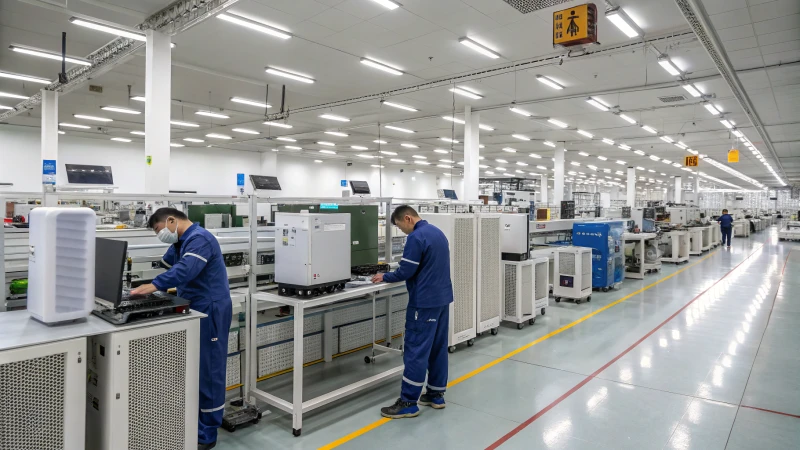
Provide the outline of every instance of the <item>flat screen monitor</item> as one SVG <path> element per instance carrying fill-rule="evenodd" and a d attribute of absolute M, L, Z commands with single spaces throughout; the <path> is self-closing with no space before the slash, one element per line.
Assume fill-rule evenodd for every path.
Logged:
<path fill-rule="evenodd" d="M 95 296 L 99 298 L 113 303 L 115 307 L 119 305 L 121 301 L 123 285 L 123 277 L 124 267 L 127 255 L 128 242 L 123 240 L 116 240 L 101 238 L 96 238 L 95 255 Z"/>
<path fill-rule="evenodd" d="M 365 181 L 357 181 L 351 180 L 350 183 L 351 189 L 353 194 L 360 195 L 366 195 L 370 194 L 370 189 L 368 183 Z"/>
<path fill-rule="evenodd" d="M 449 189 L 443 189 L 444 197 L 448 199 L 457 200 L 457 196 L 455 190 Z"/>
<path fill-rule="evenodd" d="M 73 184 L 109 185 L 113 185 L 112 167 L 108 166 L 84 165 L 70 164 L 65 164 L 68 183 Z"/>
<path fill-rule="evenodd" d="M 254 189 L 257 190 L 276 190 L 280 191 L 281 187 L 278 180 L 276 176 L 270 176 L 250 175 L 250 179 Z"/>

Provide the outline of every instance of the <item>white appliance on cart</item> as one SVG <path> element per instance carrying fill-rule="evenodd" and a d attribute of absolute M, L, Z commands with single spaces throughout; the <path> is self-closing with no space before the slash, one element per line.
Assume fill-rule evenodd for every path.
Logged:
<path fill-rule="evenodd" d="M 490 330 L 492 335 L 498 334 L 501 317 L 503 286 L 503 278 L 501 260 L 501 214 L 480 213 L 476 215 L 477 221 L 477 307 L 477 315 L 476 331 L 478 335 Z"/>
<path fill-rule="evenodd" d="M 534 260 L 524 261 L 503 261 L 504 280 L 503 299 L 503 321 L 517 323 L 518 330 L 524 328 L 526 322 L 531 325 L 535 323 L 536 311 L 534 295 L 535 291 Z"/>
<path fill-rule="evenodd" d="M 535 279 L 534 283 L 534 306 L 540 315 L 545 315 L 546 308 L 549 307 L 550 281 L 550 261 L 548 257 L 537 257 L 530 260 L 534 262 L 534 275 Z"/>
<path fill-rule="evenodd" d="M 592 248 L 570 246 L 559 248 L 555 253 L 555 276 L 553 292 L 556 303 L 564 299 L 572 299 L 579 304 L 582 300 L 591 301 L 592 287 Z"/>
<path fill-rule="evenodd" d="M 683 230 L 666 231 L 662 236 L 661 241 L 665 248 L 665 256 L 661 257 L 662 262 L 669 262 L 678 264 L 689 261 L 691 245 L 689 235 L 689 231 Z"/>

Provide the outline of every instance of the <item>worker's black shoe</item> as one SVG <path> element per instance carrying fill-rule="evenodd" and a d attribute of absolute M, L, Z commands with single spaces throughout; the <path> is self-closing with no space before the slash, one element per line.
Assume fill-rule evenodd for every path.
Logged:
<path fill-rule="evenodd" d="M 419 415 L 420 411 L 416 403 L 409 402 L 405 402 L 399 399 L 392 406 L 381 408 L 381 415 L 388 418 L 395 419 L 415 417 Z"/>
<path fill-rule="evenodd" d="M 430 406 L 435 409 L 444 409 L 446 406 L 444 398 L 444 394 L 440 392 L 427 392 L 420 397 L 418 404 L 424 406 Z"/>
<path fill-rule="evenodd" d="M 205 444 L 202 444 L 198 443 L 198 450 L 208 450 L 212 449 L 216 447 L 216 441 L 213 442 Z"/>

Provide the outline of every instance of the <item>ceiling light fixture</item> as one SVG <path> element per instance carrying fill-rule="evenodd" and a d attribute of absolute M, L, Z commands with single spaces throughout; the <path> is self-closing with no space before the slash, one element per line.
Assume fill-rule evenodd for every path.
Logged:
<path fill-rule="evenodd" d="M 392 156 L 396 156 L 398 154 L 395 152 L 387 151 L 383 150 L 382 149 L 379 153 Z"/>
<path fill-rule="evenodd" d="M 723 119 L 723 120 L 720 121 L 726 128 L 731 129 L 734 127 L 734 123 L 731 121 Z"/>
<path fill-rule="evenodd" d="M 606 18 L 610 21 L 621 31 L 630 38 L 635 38 L 644 34 L 642 30 L 637 25 L 624 11 L 621 7 L 616 7 L 605 12 Z"/>
<path fill-rule="evenodd" d="M 321 149 L 323 150 L 319 150 L 319 153 L 328 154 L 336 155 L 336 152 L 332 150 Z"/>
<path fill-rule="evenodd" d="M 361 154 L 357 154 L 356 156 L 361 158 L 368 159 L 373 159 L 374 157 L 373 155 Z"/>
<path fill-rule="evenodd" d="M 681 75 L 681 71 L 669 58 L 667 54 L 663 54 L 658 58 L 658 62 L 662 67 L 663 69 L 667 71 L 670 75 L 677 76 Z"/>
<path fill-rule="evenodd" d="M 253 130 L 242 128 L 233 128 L 232 130 L 233 132 L 237 132 L 245 134 L 256 135 L 260 134 L 260 132 Z"/>
<path fill-rule="evenodd" d="M 645 152 L 644 152 L 640 150 L 635 150 L 634 153 L 641 156 L 645 156 Z"/>
<path fill-rule="evenodd" d="M 347 137 L 350 136 L 346 133 L 335 131 L 326 131 L 323 133 L 327 134 L 340 137 Z"/>
<path fill-rule="evenodd" d="M 114 137 L 110 139 L 113 141 L 115 141 L 128 143 L 132 142 L 131 139 L 124 138 L 120 137 Z"/>
<path fill-rule="evenodd" d="M 144 131 L 130 131 L 130 134 L 136 135 L 143 136 L 146 134 Z"/>
<path fill-rule="evenodd" d="M 619 117 L 623 119 L 632 124 L 636 124 L 638 122 L 632 118 L 624 114 L 619 114 Z"/>
<path fill-rule="evenodd" d="M 450 153 L 450 151 L 442 149 L 435 149 L 434 152 L 444 154 Z"/>
<path fill-rule="evenodd" d="M 427 157 L 420 155 L 412 155 L 412 158 L 424 160 L 428 158 Z"/>
<path fill-rule="evenodd" d="M 620 165 L 626 165 L 626 162 L 622 160 L 617 160 L 616 163 Z"/>
<path fill-rule="evenodd" d="M 264 108 L 271 108 L 272 106 L 264 102 L 257 101 L 239 97 L 230 97 L 230 101 L 237 103 Z"/>
<path fill-rule="evenodd" d="M 302 150 L 302 148 L 297 146 L 293 146 L 288 145 L 284 146 L 285 149 L 296 150 Z"/>
<path fill-rule="evenodd" d="M 578 128 L 577 133 L 589 138 L 593 138 L 593 134 L 590 133 L 586 131 L 579 129 Z"/>
<path fill-rule="evenodd" d="M 265 125 L 288 129 L 293 128 L 293 126 L 285 123 L 279 122 L 272 122 L 268 121 L 263 123 Z"/>
<path fill-rule="evenodd" d="M 137 115 L 141 114 L 141 111 L 126 108 L 111 106 L 104 106 L 100 108 L 103 110 L 120 113 L 126 114 Z"/>
<path fill-rule="evenodd" d="M 361 63 L 363 64 L 380 70 L 394 75 L 402 75 L 405 73 L 398 69 L 383 63 L 378 62 L 369 58 L 361 58 Z"/>
<path fill-rule="evenodd" d="M 407 143 L 402 143 L 400 144 L 402 147 L 411 148 L 419 148 L 418 146 L 413 144 Z"/>
<path fill-rule="evenodd" d="M 481 99 L 484 97 L 477 93 L 467 88 L 463 87 L 457 87 L 449 89 L 450 91 L 459 95 L 467 97 L 473 99 L 478 100 L 476 99 Z"/>
<path fill-rule="evenodd" d="M 142 34 L 94 21 L 76 17 L 72 17 L 68 20 L 73 24 L 96 30 L 139 41 L 146 42 L 146 38 L 144 34 Z"/>
<path fill-rule="evenodd" d="M 390 159 L 391 162 L 402 163 L 406 163 L 406 161 L 402 159 Z"/>
<path fill-rule="evenodd" d="M 597 158 L 603 161 L 606 161 L 608 158 L 604 156 L 600 155 L 598 156 L 597 157 Z"/>
<path fill-rule="evenodd" d="M 277 140 L 279 140 L 287 142 L 296 142 L 296 139 L 291 138 L 287 137 L 276 137 Z"/>
<path fill-rule="evenodd" d="M 400 109 L 412 112 L 418 112 L 419 110 L 409 106 L 397 103 L 387 101 L 383 101 L 382 103 L 387 106 L 389 106 Z"/>
<path fill-rule="evenodd" d="M 613 140 L 605 138 L 604 139 L 603 137 L 602 142 L 609 145 L 613 145 L 616 143 Z"/>
<path fill-rule="evenodd" d="M 372 0 L 372 1 L 381 5 L 390 10 L 398 9 L 401 5 L 397 3 L 390 0 Z"/>
<path fill-rule="evenodd" d="M 417 160 L 413 162 L 416 164 L 423 165 L 432 165 L 429 162 L 420 160 Z"/>
<path fill-rule="evenodd" d="M 310 84 L 314 83 L 316 81 L 314 79 L 308 76 L 288 71 L 284 69 L 280 69 L 269 67 L 265 69 L 266 73 L 295 80 L 298 81 Z"/>
<path fill-rule="evenodd" d="M 459 142 L 460 141 L 449 138 L 445 137 L 440 137 L 439 139 L 443 141 L 453 143 L 458 144 Z"/>
<path fill-rule="evenodd" d="M 561 90 L 565 88 L 563 86 L 554 80 L 546 76 L 540 75 L 536 75 L 537 80 L 542 83 L 552 88 L 557 90 Z"/>
<path fill-rule="evenodd" d="M 506 147 L 502 149 L 502 150 L 509 153 L 516 153 L 517 151 L 516 149 L 508 147 Z"/>
<path fill-rule="evenodd" d="M 391 125 L 386 125 L 385 128 L 401 132 L 406 133 L 415 133 L 415 131 L 413 130 L 408 129 L 395 126 Z"/>
<path fill-rule="evenodd" d="M 196 111 L 195 114 L 198 115 L 216 118 L 224 119 L 228 119 L 231 117 L 229 116 L 224 114 L 212 112 L 211 111 L 199 110 L 201 111 Z"/>
<path fill-rule="evenodd" d="M 509 162 L 508 161 L 503 159 L 495 159 L 496 162 L 505 164 Z"/>
<path fill-rule="evenodd" d="M 92 127 L 85 125 L 79 124 L 65 123 L 61 122 L 63 123 L 59 123 L 59 126 L 66 127 L 82 129 L 89 129 Z"/>
<path fill-rule="evenodd" d="M 550 141 L 544 141 L 543 144 L 550 147 L 556 147 L 556 144 Z"/>
<path fill-rule="evenodd" d="M 647 125 L 643 125 L 641 128 L 653 134 L 657 134 L 657 130 Z"/>
<path fill-rule="evenodd" d="M 254 20 L 243 17 L 229 12 L 225 12 L 216 16 L 220 19 L 257 31 L 276 37 L 283 39 L 288 39 L 292 37 L 290 33 Z"/>
<path fill-rule="evenodd" d="M 512 137 L 513 137 L 520 140 L 526 141 L 530 141 L 531 139 L 523 135 L 517 134 L 513 134 Z"/>
<path fill-rule="evenodd" d="M 129 98 L 135 101 L 145 102 L 146 100 L 147 99 L 143 96 L 133 96 Z"/>
<path fill-rule="evenodd" d="M 170 120 L 170 124 L 178 126 L 182 126 L 194 128 L 198 128 L 200 125 L 195 123 L 180 121 L 174 120 Z"/>
<path fill-rule="evenodd" d="M 170 143 L 170 147 L 185 147 L 185 145 L 184 144 L 176 143 Z"/>
<path fill-rule="evenodd" d="M 586 157 L 590 156 L 589 153 L 581 151 L 578 154 L 581 156 Z"/>
<path fill-rule="evenodd" d="M 609 107 L 603 103 L 596 99 L 591 97 L 588 97 L 587 102 L 588 103 L 602 111 L 609 111 Z"/>
<path fill-rule="evenodd" d="M 0 92 L 0 97 L 7 98 L 21 99 L 24 100 L 28 99 L 30 97 L 20 95 L 3 92 Z"/>
<path fill-rule="evenodd" d="M 206 134 L 205 136 L 210 138 L 219 139 L 229 140 L 233 138 L 231 137 L 223 134 L 213 133 L 209 133 L 211 134 Z"/>
<path fill-rule="evenodd" d="M 665 142 L 669 143 L 673 143 L 674 141 L 673 139 L 668 136 L 660 136 L 660 139 Z"/>
<path fill-rule="evenodd" d="M 458 40 L 461 44 L 466 46 L 475 51 L 493 59 L 497 59 L 501 56 L 491 49 L 486 46 L 475 41 L 467 37 L 463 37 Z"/>
<path fill-rule="evenodd" d="M 539 155 L 534 153 L 530 153 L 529 156 L 534 158 L 536 159 L 540 159 L 543 158 Z"/>
<path fill-rule="evenodd" d="M 323 114 L 318 117 L 325 119 L 343 122 L 348 122 L 351 120 L 349 119 L 344 117 L 331 114 Z"/>
<path fill-rule="evenodd" d="M 704 103 L 704 107 L 713 115 L 717 115 L 721 114 L 721 110 L 720 112 L 715 106 L 710 103 Z"/>
<path fill-rule="evenodd" d="M 204 142 L 204 140 L 195 138 L 184 138 L 183 141 L 185 141 L 195 143 L 200 143 Z"/>
<path fill-rule="evenodd" d="M 317 141 L 316 143 L 319 145 L 327 146 L 331 146 L 331 147 L 335 146 L 335 144 L 331 142 L 323 141 Z"/>
<path fill-rule="evenodd" d="M 569 126 L 567 124 L 556 119 L 551 119 L 553 118 L 549 119 L 548 118 L 548 122 L 560 128 L 565 128 Z"/>
<path fill-rule="evenodd" d="M 114 120 L 112 119 L 101 117 L 86 115 L 78 114 L 74 114 L 72 115 L 76 118 L 87 120 L 97 121 L 102 122 L 110 122 Z"/>
<path fill-rule="evenodd" d="M 61 61 L 62 57 L 61 53 L 46 50 L 12 43 L 9 47 L 12 51 L 53 60 Z M 87 66 L 93 65 L 90 61 L 84 58 L 80 58 L 71 56 L 67 56 L 63 59 L 67 62 Z"/>
<path fill-rule="evenodd" d="M 0 71 L 0 78 L 7 78 L 36 83 L 43 84 L 49 84 L 53 83 L 50 80 L 42 78 L 20 74 L 13 73 L 9 72 Z"/>
<path fill-rule="evenodd" d="M 388 142 L 383 140 L 375 140 L 372 142 L 379 144 L 388 144 Z"/>
<path fill-rule="evenodd" d="M 533 115 L 532 114 L 526 111 L 516 107 L 511 107 L 510 110 L 515 113 L 522 115 L 526 117 L 530 117 Z"/>
<path fill-rule="evenodd" d="M 363 146 L 359 146 L 355 145 L 350 147 L 352 148 L 350 149 L 361 150 L 368 150 L 368 147 Z"/>
<path fill-rule="evenodd" d="M 688 148 L 688 146 L 680 141 L 674 144 L 674 145 L 684 150 Z"/>
<path fill-rule="evenodd" d="M 628 151 L 631 150 L 631 147 L 624 144 L 622 144 L 617 147 L 620 148 L 620 149 Z"/>
<path fill-rule="evenodd" d="M 732 131 L 733 134 L 737 137 L 743 137 L 743 133 L 737 129 L 734 128 Z"/>
<path fill-rule="evenodd" d="M 696 97 L 700 97 L 703 95 L 693 84 L 689 83 L 685 84 L 681 86 L 691 95 L 696 98 Z"/>

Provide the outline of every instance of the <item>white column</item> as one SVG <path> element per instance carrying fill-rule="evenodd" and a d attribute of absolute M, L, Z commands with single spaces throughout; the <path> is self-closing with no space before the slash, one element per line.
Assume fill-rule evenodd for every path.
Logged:
<path fill-rule="evenodd" d="M 146 39 L 145 122 L 145 192 L 153 194 L 167 194 L 169 190 L 170 146 L 171 90 L 171 36 L 151 30 L 145 30 Z"/>
<path fill-rule="evenodd" d="M 554 153 L 554 188 L 553 203 L 559 208 L 562 200 L 564 200 L 564 174 L 565 176 L 564 168 L 565 156 L 566 150 L 562 147 L 556 149 Z"/>
<path fill-rule="evenodd" d="M 674 202 L 677 203 L 682 203 L 682 193 L 683 189 L 682 184 L 682 177 L 680 176 L 676 176 L 674 180 L 675 180 L 674 187 Z"/>
<path fill-rule="evenodd" d="M 471 112 L 471 108 L 468 104 L 465 108 L 464 149 L 464 200 L 477 200 L 479 195 L 479 122 L 480 114 Z"/>
<path fill-rule="evenodd" d="M 547 204 L 549 199 L 548 196 L 548 175 L 543 173 L 540 177 L 540 203 Z"/>
<path fill-rule="evenodd" d="M 55 185 L 51 184 L 45 184 L 44 169 L 44 160 L 55 161 L 56 172 L 59 164 L 57 163 L 58 155 L 58 92 L 41 89 L 42 98 L 41 115 L 41 160 L 38 169 L 42 178 L 42 192 L 53 192 Z M 45 196 L 45 206 L 56 206 L 56 200 L 53 195 L 52 196 Z"/>
<path fill-rule="evenodd" d="M 627 177 L 627 206 L 631 207 L 635 207 L 636 189 L 636 171 L 634 167 L 628 167 Z"/>

